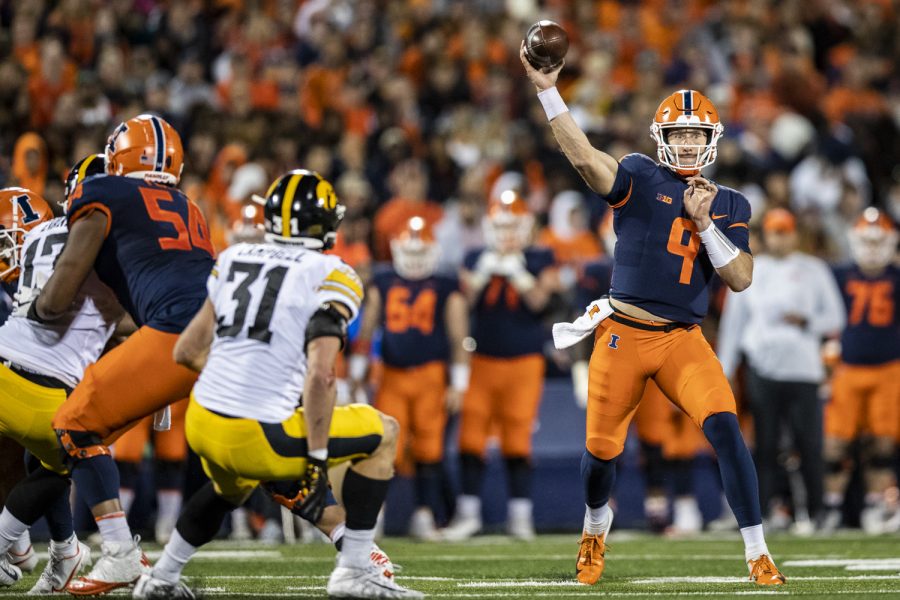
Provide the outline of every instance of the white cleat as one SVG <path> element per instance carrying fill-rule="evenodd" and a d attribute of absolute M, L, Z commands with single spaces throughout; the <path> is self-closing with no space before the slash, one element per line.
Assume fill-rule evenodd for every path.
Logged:
<path fill-rule="evenodd" d="M 101 546 L 102 555 L 93 568 L 87 575 L 74 579 L 66 588 L 69 593 L 75 595 L 96 595 L 103 594 L 118 588 L 127 586 L 137 581 L 143 572 L 142 553 L 139 544 L 139 537 L 135 537 L 133 542 L 104 542 Z"/>
<path fill-rule="evenodd" d="M 38 580 L 28 593 L 28 595 L 40 595 L 62 593 L 75 576 L 92 564 L 91 549 L 85 544 L 76 540 L 75 549 L 68 556 L 57 556 L 52 548 L 50 552 L 50 558 Z"/>
<path fill-rule="evenodd" d="M 481 531 L 482 527 L 482 522 L 480 517 L 474 516 L 458 516 L 440 533 L 445 541 L 463 541 L 469 539 Z"/>
<path fill-rule="evenodd" d="M 410 523 L 409 533 L 412 538 L 421 541 L 437 541 L 441 539 L 441 534 L 437 529 L 435 523 L 434 515 L 430 508 L 426 507 L 419 507 L 413 514 Z"/>
<path fill-rule="evenodd" d="M 166 599 L 183 600 L 192 600 L 196 598 L 196 595 L 187 585 L 180 581 L 174 584 L 155 577 L 151 574 L 142 574 L 138 580 L 132 592 L 132 598 L 148 600 L 162 600 Z"/>
<path fill-rule="evenodd" d="M 22 571 L 16 565 L 11 565 L 5 557 L 0 558 L 0 587 L 8 587 L 17 583 L 22 578 Z"/>
<path fill-rule="evenodd" d="M 38 563 L 38 558 L 30 542 L 23 553 L 17 553 L 11 549 L 7 553 L 7 560 L 9 564 L 17 567 L 23 572 L 30 573 L 34 570 Z"/>
<path fill-rule="evenodd" d="M 699 509 L 696 499 L 692 497 L 685 497 L 683 498 L 676 498 L 673 505 L 673 522 L 669 533 L 676 534 L 692 534 L 699 533 L 703 528 L 703 516 Z"/>
<path fill-rule="evenodd" d="M 337 567 L 332 573 L 327 584 L 327 594 L 332 598 L 387 599 L 417 599 L 426 597 L 422 593 L 402 587 L 391 578 L 386 577 L 381 569 L 370 565 L 366 568 Z"/>
<path fill-rule="evenodd" d="M 393 564 L 391 560 L 388 556 L 377 544 L 373 542 L 369 560 L 371 566 L 382 570 L 385 577 L 392 579 L 395 573 L 403 568 Z M 337 566 L 341 556 L 341 552 L 337 552 L 335 562 Z"/>
<path fill-rule="evenodd" d="M 875 504 L 864 508 L 860 514 L 860 526 L 867 535 L 876 536 L 885 533 L 885 526 L 884 509 L 881 504 Z"/>

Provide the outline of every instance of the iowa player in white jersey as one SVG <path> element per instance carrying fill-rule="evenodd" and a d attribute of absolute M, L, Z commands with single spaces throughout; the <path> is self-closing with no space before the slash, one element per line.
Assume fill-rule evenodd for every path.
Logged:
<path fill-rule="evenodd" d="M 192 392 L 186 419 L 186 436 L 211 480 L 186 503 L 172 536 L 151 574 L 140 577 L 133 594 L 137 598 L 193 598 L 193 592 L 180 581 L 181 571 L 198 548 L 214 537 L 227 513 L 244 502 L 260 483 L 280 502 L 314 523 L 318 521 L 326 504 L 330 468 L 347 462 L 351 465 L 333 482 L 347 514 L 340 559 L 328 582 L 327 591 L 331 597 L 376 598 L 420 598 L 423 594 L 401 587 L 369 560 L 376 520 L 392 476 L 398 423 L 365 404 L 334 408 L 335 390 L 334 362 L 345 341 L 347 324 L 357 316 L 364 289 L 356 273 L 337 257 L 321 253 L 332 245 L 344 212 L 329 182 L 313 171 L 294 170 L 277 179 L 268 189 L 264 211 L 267 243 L 234 245 L 220 254 L 208 282 L 209 298 L 176 343 L 174 360 L 202 373 Z"/>
<path fill-rule="evenodd" d="M 0 189 L 0 219 L 4 226 L 2 236 L 14 251 L 4 256 L 2 267 L 5 278 L 17 279 L 14 312 L 0 330 L 0 435 L 14 439 L 31 453 L 28 476 L 12 489 L 0 518 L 0 571 L 0 585 L 13 585 L 22 574 L 4 559 L 13 542 L 27 534 L 27 528 L 42 516 L 47 517 L 51 535 L 50 560 L 30 594 L 61 592 L 72 577 L 91 562 L 90 549 L 75 538 L 68 500 L 69 480 L 51 421 L 55 411 L 82 377 L 85 368 L 98 359 L 124 312 L 109 289 L 92 274 L 82 287 L 64 318 L 42 325 L 26 318 L 31 303 L 52 273 L 54 264 L 66 241 L 68 233 L 65 218 L 48 219 L 52 213 L 44 200 L 32 192 L 19 188 Z M 88 157 L 77 164 L 70 175 L 70 181 L 96 173 L 88 167 L 95 157 Z"/>

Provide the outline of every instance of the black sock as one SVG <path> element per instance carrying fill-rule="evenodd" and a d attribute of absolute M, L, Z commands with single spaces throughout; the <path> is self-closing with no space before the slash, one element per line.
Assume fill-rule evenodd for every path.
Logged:
<path fill-rule="evenodd" d="M 367 530 L 374 529 L 376 525 L 378 514 L 385 500 L 390 480 L 376 480 L 360 474 L 350 468 L 345 475 L 342 488 L 342 493 L 346 515 L 346 528 L 354 530 Z"/>
<path fill-rule="evenodd" d="M 28 475 L 13 488 L 7 497 L 5 506 L 14 517 L 27 525 L 32 525 L 58 502 L 61 497 L 68 492 L 70 483 L 68 477 L 52 472 L 45 468 L 39 468 Z M 69 497 L 65 497 L 66 503 Z M 54 533 L 61 535 L 58 531 Z"/>
<path fill-rule="evenodd" d="M 217 494 L 214 489 L 212 482 L 208 482 L 193 495 L 184 506 L 177 522 L 176 528 L 183 539 L 195 547 L 199 547 L 211 541 L 218 532 L 226 516 L 237 507 Z"/>
<path fill-rule="evenodd" d="M 462 491 L 464 495 L 475 496 L 480 496 L 482 487 L 485 468 L 485 462 L 481 457 L 474 454 L 463 453 L 460 456 L 461 467 Z"/>
<path fill-rule="evenodd" d="M 509 498 L 531 498 L 531 480 L 532 470 L 527 457 L 509 457 L 505 459 L 507 471 L 509 494 Z"/>

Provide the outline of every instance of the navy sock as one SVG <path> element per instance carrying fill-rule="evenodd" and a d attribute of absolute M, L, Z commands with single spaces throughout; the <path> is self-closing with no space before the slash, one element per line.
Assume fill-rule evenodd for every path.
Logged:
<path fill-rule="evenodd" d="M 182 491 L 184 480 L 184 461 L 172 461 L 157 459 L 155 463 L 155 467 L 154 472 L 156 488 L 159 489 Z"/>
<path fill-rule="evenodd" d="M 581 473 L 585 496 L 585 503 L 592 508 L 599 508 L 608 502 L 616 477 L 616 465 L 617 457 L 607 460 L 599 459 L 585 450 L 581 462 Z"/>
<path fill-rule="evenodd" d="M 416 506 L 430 508 L 432 512 L 437 513 L 442 501 L 441 494 L 442 476 L 441 465 L 438 461 L 434 463 L 416 463 L 415 480 L 416 502 Z"/>
<path fill-rule="evenodd" d="M 673 475 L 673 491 L 676 496 L 689 496 L 693 495 L 693 459 L 677 459 L 668 461 L 670 469 Z"/>
<path fill-rule="evenodd" d="M 531 479 L 532 469 L 527 458 L 523 457 L 507 457 L 505 460 L 507 471 L 509 494 L 509 498 L 531 498 Z"/>
<path fill-rule="evenodd" d="M 483 482 L 483 477 L 485 469 L 485 463 L 483 459 L 477 455 L 464 453 L 460 455 L 461 469 L 462 490 L 463 494 L 473 496 L 480 496 Z"/>
<path fill-rule="evenodd" d="M 79 494 L 91 508 L 107 500 L 118 498 L 119 490 L 119 473 L 115 463 L 110 455 L 99 455 L 93 457 L 75 460 L 71 470 L 71 477 L 75 484 Z"/>
<path fill-rule="evenodd" d="M 125 489 L 134 490 L 137 488 L 140 472 L 140 467 L 139 463 L 120 461 L 116 461 L 116 465 L 119 473 L 120 483 L 120 487 Z"/>
<path fill-rule="evenodd" d="M 735 413 L 714 413 L 703 422 L 703 431 L 716 452 L 726 498 L 741 528 L 758 525 L 762 522 L 761 516 L 757 475 L 750 453 L 741 435 L 738 422 Z"/>

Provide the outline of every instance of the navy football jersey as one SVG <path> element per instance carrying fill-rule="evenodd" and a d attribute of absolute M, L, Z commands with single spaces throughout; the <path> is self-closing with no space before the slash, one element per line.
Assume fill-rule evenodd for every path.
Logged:
<path fill-rule="evenodd" d="M 407 368 L 435 361 L 448 361 L 450 354 L 444 316 L 447 300 L 452 293 L 459 290 L 458 278 L 439 275 L 435 275 L 422 280 L 409 280 L 402 277 L 391 267 L 374 273 L 373 284 L 381 294 L 383 308 L 381 325 L 382 329 L 381 352 L 384 363 L 390 367 Z"/>
<path fill-rule="evenodd" d="M 481 292 L 474 308 L 472 334 L 476 342 L 476 353 L 493 357 L 513 357 L 541 353 L 548 333 L 542 323 L 541 315 L 529 309 L 513 286 L 505 277 L 494 275 Z M 524 254 L 527 271 L 536 277 L 545 269 L 554 264 L 554 255 L 551 249 L 531 247 L 525 250 Z M 464 267 L 469 270 L 474 270 L 480 256 L 486 249 L 477 249 L 468 253 L 464 260 Z"/>
<path fill-rule="evenodd" d="M 97 210 L 106 214 L 108 219 L 106 237 L 94 265 L 99 278 L 113 290 L 119 301 L 139 326 L 144 325 L 169 333 L 180 333 L 201 307 L 206 297 L 206 282 L 214 262 L 214 253 L 205 220 L 198 208 L 178 189 L 147 183 L 140 179 L 115 176 L 100 176 L 87 179 L 73 192 L 67 212 L 69 227 L 79 219 Z"/>
<path fill-rule="evenodd" d="M 893 265 L 888 266 L 882 274 L 876 277 L 866 276 L 855 264 L 834 268 L 835 277 L 847 308 L 847 324 L 841 336 L 842 361 L 849 364 L 864 365 L 880 364 L 900 359 L 900 269 Z"/>
<path fill-rule="evenodd" d="M 679 322 L 699 323 L 707 313 L 709 286 L 715 272 L 696 231 L 696 227 L 685 211 L 682 200 L 687 183 L 671 171 L 642 154 L 629 154 L 620 161 L 614 185 L 606 200 L 614 210 L 614 230 L 618 236 L 615 252 L 615 264 L 610 295 L 614 298 L 637 306 L 657 316 Z M 750 204 L 738 191 L 717 184 L 719 191 L 711 204 L 712 221 L 737 248 L 749 253 L 749 236 Z"/>

